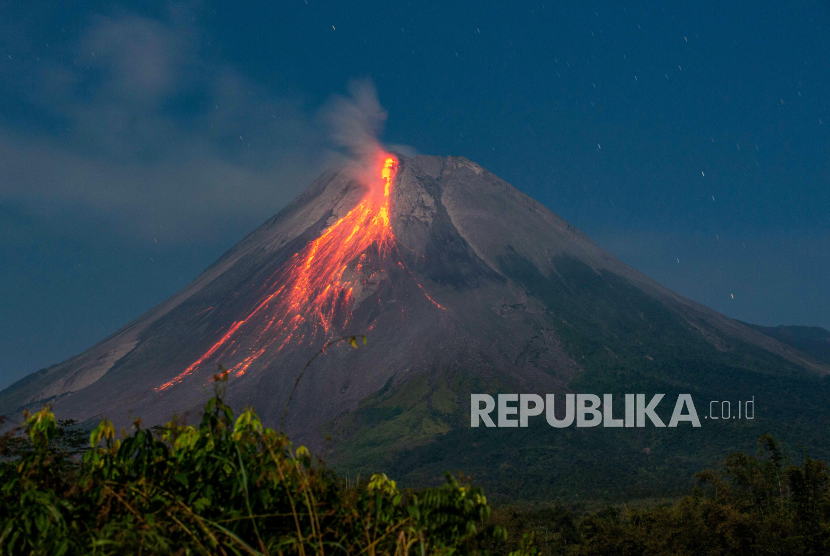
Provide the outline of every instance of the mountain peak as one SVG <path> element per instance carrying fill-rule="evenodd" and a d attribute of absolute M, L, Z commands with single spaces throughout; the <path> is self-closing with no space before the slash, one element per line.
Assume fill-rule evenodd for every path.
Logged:
<path fill-rule="evenodd" d="M 329 339 L 344 334 L 367 334 L 370 344 L 358 350 L 335 349 L 321 358 L 297 390 L 288 421 L 292 431 L 319 444 L 321 427 L 353 411 L 382 388 L 452 367 L 480 377 L 502 376 L 503 382 L 561 389 L 582 370 L 582 362 L 563 342 L 564 309 L 551 309 L 549 284 L 555 284 L 562 302 L 582 295 L 581 289 L 596 281 L 611 294 L 620 283 L 669 312 L 687 329 L 718 350 L 728 350 L 736 342 L 749 343 L 812 371 L 826 372 L 828 368 L 798 350 L 676 294 L 616 259 L 563 219 L 474 162 L 462 157 L 406 156 L 391 152 L 365 168 L 343 163 L 324 172 L 300 196 L 235 246 L 180 292 L 82 354 L 17 383 L 0 393 L 0 411 L 9 414 L 50 400 L 64 416 L 84 420 L 103 413 L 124 423 L 139 415 L 149 424 L 167 420 L 174 412 L 197 411 L 209 390 L 209 381 L 220 365 L 231 377 L 227 395 L 242 404 L 254 404 L 267 422 L 278 419 L 299 369 Z"/>

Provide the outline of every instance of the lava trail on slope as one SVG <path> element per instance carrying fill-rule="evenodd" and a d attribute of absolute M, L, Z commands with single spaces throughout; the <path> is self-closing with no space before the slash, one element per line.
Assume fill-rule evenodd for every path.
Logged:
<path fill-rule="evenodd" d="M 270 278 L 265 288 L 267 292 L 244 318 L 234 322 L 221 338 L 175 378 L 157 387 L 155 391 L 163 391 L 180 382 L 210 361 L 234 361 L 227 372 L 241 377 L 256 361 L 268 365 L 286 345 L 313 341 L 318 335 L 330 336 L 334 330 L 347 324 L 351 314 L 355 287 L 367 282 L 376 282 L 384 271 L 386 260 L 398 245 L 390 221 L 390 195 L 398 164 L 394 156 L 387 154 L 379 158 L 379 182 L 370 187 L 360 203 L 297 253 Z M 427 298 L 436 306 L 442 308 L 424 292 Z"/>

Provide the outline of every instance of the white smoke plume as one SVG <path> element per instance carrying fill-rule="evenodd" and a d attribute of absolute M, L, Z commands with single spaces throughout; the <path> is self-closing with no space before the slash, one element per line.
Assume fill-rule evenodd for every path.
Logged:
<path fill-rule="evenodd" d="M 322 116 L 330 131 L 330 140 L 335 147 L 342 149 L 346 155 L 357 161 L 364 161 L 371 158 L 380 148 L 379 136 L 382 132 L 388 114 L 379 102 L 374 84 L 370 79 L 350 80 L 348 87 L 351 97 L 335 96 L 321 112 Z"/>

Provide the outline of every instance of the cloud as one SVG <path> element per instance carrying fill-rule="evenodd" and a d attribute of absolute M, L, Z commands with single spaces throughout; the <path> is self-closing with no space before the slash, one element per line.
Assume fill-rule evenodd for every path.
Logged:
<path fill-rule="evenodd" d="M 294 198 L 328 163 L 326 130 L 320 125 L 318 111 L 308 108 L 300 96 L 270 93 L 226 64 L 207 61 L 200 31 L 186 14 L 171 13 L 166 19 L 151 19 L 128 14 L 90 17 L 84 30 L 65 44 L 66 56 L 47 58 L 34 64 L 36 51 L 22 51 L 19 57 L 32 58 L 0 69 L 0 94 L 17 99 L 18 113 L 0 117 L 0 203 L 13 203 L 43 217 L 71 221 L 91 214 L 106 221 L 109 228 L 128 234 L 177 241 L 207 240 L 221 235 L 223 225 L 249 231 Z M 371 106 L 371 100 L 361 96 L 362 106 Z"/>
<path fill-rule="evenodd" d="M 24 139 L 18 136 L 0 135 L 0 155 L 4 197 L 31 206 L 32 211 L 47 218 L 81 216 L 90 212 L 109 221 L 109 225 L 129 234 L 177 240 L 209 239 L 221 233 L 220 224 L 252 228 L 293 197 L 315 171 L 308 172 L 309 165 L 297 165 L 289 152 L 274 153 L 273 166 L 259 168 L 227 160 L 211 145 L 180 146 L 169 156 L 149 164 L 134 160 L 116 161 L 85 156 L 46 139 Z"/>
<path fill-rule="evenodd" d="M 102 220 L 105 228 L 129 236 L 178 242 L 207 241 L 250 230 L 285 206 L 328 165 L 343 157 L 366 161 L 377 149 L 387 114 L 379 103 L 374 85 L 369 79 L 350 81 L 347 96 L 335 96 L 321 107 L 308 106 L 301 95 L 268 91 L 207 51 L 207 40 L 186 7 L 171 4 L 165 16 L 154 19 L 124 12 L 89 15 L 76 35 L 46 49 L 18 34 L 13 63 L 0 65 L 0 97 L 16 99 L 18 114 L 0 114 L 0 204 L 12 204 L 38 217 L 65 223 L 68 230 L 80 219 Z M 0 22 L 0 44 L 5 29 Z"/>
<path fill-rule="evenodd" d="M 388 114 L 379 103 L 375 86 L 370 79 L 351 80 L 348 86 L 351 97 L 335 96 L 322 111 L 322 117 L 329 127 L 331 140 L 336 146 L 346 149 L 347 153 L 358 160 L 364 159 L 376 152 L 379 147 L 379 138 Z"/>
<path fill-rule="evenodd" d="M 106 87 L 112 96 L 122 101 L 129 99 L 139 103 L 154 103 L 175 92 L 180 85 L 178 70 L 186 65 L 186 60 L 195 54 L 197 39 L 195 30 L 187 27 L 172 27 L 161 22 L 143 17 L 129 16 L 118 18 L 94 16 L 91 30 L 81 41 L 82 55 L 80 59 L 89 66 L 106 73 Z"/>

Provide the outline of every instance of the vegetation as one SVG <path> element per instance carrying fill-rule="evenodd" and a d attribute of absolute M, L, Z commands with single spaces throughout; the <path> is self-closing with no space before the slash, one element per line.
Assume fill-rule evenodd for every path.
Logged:
<path fill-rule="evenodd" d="M 573 512 L 561 506 L 528 512 L 505 509 L 495 512 L 490 522 L 505 527 L 510 533 L 503 547 L 533 536 L 542 554 L 562 554 L 586 556 L 658 556 L 662 555 L 691 556 L 801 555 L 814 556 L 830 554 L 830 486 L 825 462 L 807 458 L 799 465 L 787 464 L 785 457 L 772 437 L 765 435 L 760 438 L 762 453 L 756 457 L 737 452 L 727 457 L 720 472 L 708 471 L 696 474 L 699 484 L 691 494 L 671 504 L 663 504 L 642 509 L 613 507 L 579 517 Z"/>
<path fill-rule="evenodd" d="M 79 454 L 78 431 L 68 422 L 59 423 L 47 408 L 26 418 L 25 437 L 4 435 L 0 476 L 0 553 L 5 554 L 224 554 L 422 554 L 483 554 L 482 542 L 507 538 L 502 526 L 483 526 L 491 511 L 482 491 L 448 475 L 445 486 L 416 492 L 402 491 L 383 474 L 349 484 L 313 460 L 306 447 L 294 448 L 284 435 L 264 427 L 253 411 L 245 411 L 235 419 L 219 391 L 208 403 L 198 428 L 174 422 L 148 431 L 136 420 L 132 434 L 117 439 L 113 424 L 105 419 L 89 436 L 91 448 Z"/>
<path fill-rule="evenodd" d="M 758 456 L 734 453 L 727 457 L 720 470 L 698 473 L 693 493 L 672 503 L 640 508 L 617 506 L 590 513 L 560 504 L 531 511 L 505 507 L 492 512 L 481 489 L 448 475 L 445 486 L 417 491 L 401 490 L 382 473 L 365 480 L 344 480 L 315 460 L 304 446 L 295 448 L 284 435 L 263 427 L 253 410 L 235 417 L 217 388 L 198 427 L 173 423 L 147 430 L 137 421 L 131 434 L 117 438 L 112 423 L 105 420 L 87 436 L 73 422 L 59 422 L 46 408 L 26 418 L 25 437 L 7 433 L 0 444 L 0 554 L 145 554 L 320 554 L 508 554 L 512 555 L 635 556 L 821 555 L 830 553 L 830 477 L 824 462 L 807 458 L 794 465 L 770 435 L 761 436 Z"/>
<path fill-rule="evenodd" d="M 579 366 L 567 384 L 553 390 L 541 389 L 518 379 L 483 358 L 460 357 L 426 373 L 415 373 L 365 398 L 358 409 L 330 429 L 337 446 L 327 460 L 337 470 L 369 470 L 381 467 L 402 484 L 431 487 L 444 470 L 462 470 L 474 477 L 494 504 L 549 504 L 552 499 L 571 504 L 587 500 L 608 504 L 683 496 L 695 485 L 693 475 L 736 452 L 754 453 L 756 439 L 766 432 L 793 447 L 808 447 L 812 456 L 830 462 L 830 376 L 811 372 L 783 358 L 712 329 L 689 315 L 682 315 L 616 274 L 595 270 L 576 259 L 562 255 L 552 261 L 557 271 L 543 276 L 534 264 L 514 254 L 501 260 L 500 272 L 525 288 L 530 296 L 544 304 L 550 334 Z M 678 393 L 692 394 L 703 427 L 697 430 L 685 423 L 674 429 L 648 427 L 623 430 L 603 427 L 552 429 L 541 416 L 531 419 L 529 429 L 470 427 L 469 393 L 499 394 L 516 392 L 613 394 L 620 401 L 625 393 L 666 394 L 657 412 L 667 423 Z M 754 398 L 754 419 L 706 420 L 711 400 L 730 401 L 731 407 Z M 529 344 L 521 362 L 544 361 L 550 351 L 543 341 Z M 820 335 L 789 334 L 812 344 L 811 352 L 817 358 Z M 563 366 L 539 364 L 556 378 L 563 378 Z"/>

